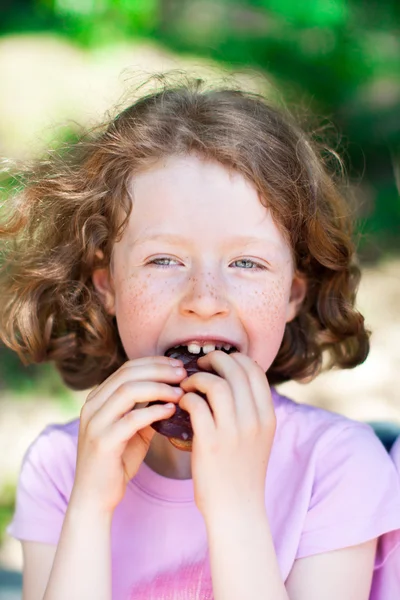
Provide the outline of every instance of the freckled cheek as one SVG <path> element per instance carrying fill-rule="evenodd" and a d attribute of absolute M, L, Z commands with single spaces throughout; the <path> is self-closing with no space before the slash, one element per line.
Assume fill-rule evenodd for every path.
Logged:
<path fill-rule="evenodd" d="M 254 359 L 267 370 L 272 363 L 279 349 L 283 336 L 285 328 L 289 294 L 288 285 L 282 280 L 278 280 L 271 286 L 265 289 L 256 291 L 251 297 L 251 301 L 248 302 L 247 312 L 249 320 L 248 328 L 251 339 L 251 349 Z"/>
<path fill-rule="evenodd" d="M 138 280 L 134 278 L 121 280 L 116 292 L 116 316 L 121 340 L 127 354 L 131 358 L 145 354 L 149 351 L 145 346 L 150 344 L 151 350 L 158 336 L 167 315 L 168 299 L 171 295 L 171 286 L 150 284 L 148 280 Z"/>
<path fill-rule="evenodd" d="M 285 323 L 287 303 L 286 298 L 287 297 L 283 289 L 276 288 L 264 291 L 259 294 L 259 301 L 255 307 L 256 312 L 259 316 L 259 322 L 260 328 L 270 333 L 273 332 L 280 332 L 284 329 Z"/>

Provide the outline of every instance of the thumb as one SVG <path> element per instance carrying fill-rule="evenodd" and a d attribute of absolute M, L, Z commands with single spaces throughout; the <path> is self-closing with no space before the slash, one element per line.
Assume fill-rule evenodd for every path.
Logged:
<path fill-rule="evenodd" d="M 123 453 L 123 460 L 126 474 L 129 480 L 136 474 L 148 451 L 151 442 L 156 432 L 150 425 L 149 425 L 139 430 L 128 442 Z"/>

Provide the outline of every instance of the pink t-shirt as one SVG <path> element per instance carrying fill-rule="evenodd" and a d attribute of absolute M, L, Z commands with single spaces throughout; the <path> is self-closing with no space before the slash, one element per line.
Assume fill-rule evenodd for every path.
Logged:
<path fill-rule="evenodd" d="M 373 582 L 370 600 L 391 600 L 400 599 L 400 528 L 380 537 L 376 563 L 376 569 Z M 391 451 L 391 455 L 400 476 L 400 436 L 393 446 Z"/>
<path fill-rule="evenodd" d="M 287 578 L 296 559 L 358 544 L 400 527 L 400 482 L 392 461 L 370 427 L 318 408 L 297 404 L 273 391 L 277 420 L 277 428 L 267 474 L 265 502 L 283 581 Z M 129 482 L 125 496 L 115 511 L 112 527 L 113 600 L 213 600 L 205 523 L 195 504 L 192 480 L 174 480 L 156 474 L 144 462 L 135 477 Z M 57 544 L 74 480 L 79 421 L 75 420 L 67 424 L 49 426 L 29 448 L 23 463 L 18 486 L 16 512 L 7 532 L 18 539 Z"/>

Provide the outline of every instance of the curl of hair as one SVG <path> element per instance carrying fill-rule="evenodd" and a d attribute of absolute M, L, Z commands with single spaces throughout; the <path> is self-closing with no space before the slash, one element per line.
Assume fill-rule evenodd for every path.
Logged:
<path fill-rule="evenodd" d="M 257 188 L 262 203 L 269 209 L 291 246 L 297 270 L 307 279 L 307 296 L 297 317 L 287 324 L 280 349 L 268 373 L 270 384 L 313 377 L 321 370 L 324 351 L 332 357 L 328 366 L 352 367 L 364 361 L 369 351 L 369 335 L 364 326 L 364 320 L 354 306 L 360 272 L 355 261 L 352 239 L 352 219 L 335 177 L 329 174 L 323 154 L 314 142 L 300 129 L 286 110 L 273 108 L 261 96 L 236 89 L 208 88 L 202 81 L 189 79 L 177 85 L 163 84 L 160 89 L 136 101 L 105 126 L 88 133 L 63 153 L 54 153 L 24 174 L 23 189 L 5 202 L 0 213 L 0 339 L 26 362 L 54 361 L 67 385 L 75 389 L 89 388 L 101 382 L 127 360 L 114 318 L 108 315 L 92 283 L 92 273 L 97 268 L 109 266 L 114 243 L 122 234 L 131 210 L 130 183 L 135 176 L 163 157 L 193 153 L 240 173 Z"/>

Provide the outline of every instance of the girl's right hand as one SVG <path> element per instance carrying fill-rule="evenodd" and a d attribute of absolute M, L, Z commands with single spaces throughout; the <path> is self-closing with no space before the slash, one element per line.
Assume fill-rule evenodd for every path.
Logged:
<path fill-rule="evenodd" d="M 81 411 L 75 480 L 71 498 L 80 506 L 84 505 L 111 514 L 124 496 L 128 481 L 135 475 L 146 455 L 155 432 L 150 425 L 155 421 L 171 417 L 175 411 L 175 407 L 184 393 L 178 385 L 187 375 L 182 362 L 168 357 L 160 356 L 142 358 L 128 361 L 99 386 L 91 391 Z M 155 400 L 162 400 L 173 405 L 159 404 L 149 406 L 139 406 Z"/>

